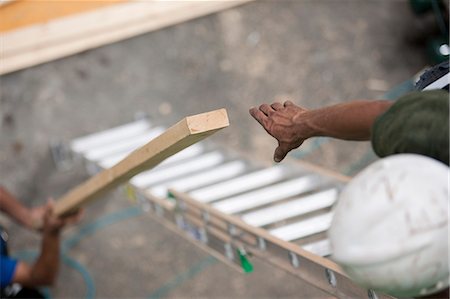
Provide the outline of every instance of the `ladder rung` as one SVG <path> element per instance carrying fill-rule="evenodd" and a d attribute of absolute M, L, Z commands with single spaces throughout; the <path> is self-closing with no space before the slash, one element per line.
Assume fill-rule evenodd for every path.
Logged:
<path fill-rule="evenodd" d="M 131 179 L 131 183 L 136 186 L 140 188 L 144 188 L 160 182 L 191 173 L 209 168 L 217 165 L 221 163 L 225 160 L 225 156 L 219 151 L 214 151 L 198 157 L 189 160 L 183 163 L 180 163 L 169 167 L 169 166 L 159 170 L 155 168 L 150 171 L 147 171 L 140 174 Z"/>
<path fill-rule="evenodd" d="M 314 175 L 309 176 L 304 176 L 299 178 L 291 179 L 291 180 L 273 185 L 254 191 L 226 199 L 212 205 L 214 207 L 223 212 L 232 214 L 237 213 L 283 199 L 306 192 L 310 191 L 317 186 L 319 182 L 319 178 Z"/>
<path fill-rule="evenodd" d="M 332 214 L 330 211 L 329 213 L 314 217 L 291 224 L 274 229 L 269 231 L 271 234 L 281 239 L 286 241 L 290 241 L 298 239 L 315 234 L 326 231 L 330 226 L 332 218 Z"/>
<path fill-rule="evenodd" d="M 279 221 L 301 215 L 325 208 L 330 207 L 335 202 L 337 195 L 337 189 L 331 189 L 323 191 L 310 195 L 301 197 L 279 205 L 262 209 L 242 215 L 242 219 L 249 224 L 260 227 L 266 225 Z"/>
<path fill-rule="evenodd" d="M 198 143 L 191 146 L 172 156 L 158 165 L 158 167 L 176 162 L 189 158 L 196 156 L 204 152 L 204 146 Z M 107 157 L 99 162 L 100 166 L 104 168 L 109 168 L 113 166 L 119 162 L 134 150 L 131 150 L 126 152 Z"/>
<path fill-rule="evenodd" d="M 307 244 L 302 246 L 302 248 L 306 250 L 315 254 L 323 257 L 331 255 L 332 251 L 331 248 L 331 244 L 329 240 L 330 239 L 326 239 Z"/>
<path fill-rule="evenodd" d="M 151 126 L 148 120 L 143 119 L 132 123 L 121 126 L 116 127 L 108 130 L 96 133 L 91 134 L 86 136 L 75 139 L 71 142 L 70 146 L 73 151 L 80 154 L 88 150 L 105 144 L 109 144 L 114 142 L 119 141 L 130 136 L 134 136 L 142 133 L 148 130 Z"/>
<path fill-rule="evenodd" d="M 199 201 L 206 203 L 230 196 L 273 183 L 282 180 L 286 173 L 286 170 L 284 166 L 277 166 L 253 172 L 236 178 L 231 180 L 220 183 L 190 192 L 189 195 Z"/>
<path fill-rule="evenodd" d="M 215 167 L 211 170 L 207 170 L 198 174 L 187 176 L 173 181 L 158 185 L 149 189 L 150 193 L 158 197 L 166 197 L 169 188 L 172 188 L 178 191 L 183 192 L 192 189 L 201 187 L 222 180 L 228 179 L 236 176 L 245 171 L 246 163 L 240 160 L 231 162 Z"/>
<path fill-rule="evenodd" d="M 157 127 L 140 135 L 125 138 L 113 144 L 109 144 L 98 147 L 95 148 L 86 152 L 85 157 L 89 160 L 93 161 L 97 161 L 105 158 L 111 155 L 128 151 L 134 150 L 147 143 L 161 134 L 165 130 L 161 127 Z"/>

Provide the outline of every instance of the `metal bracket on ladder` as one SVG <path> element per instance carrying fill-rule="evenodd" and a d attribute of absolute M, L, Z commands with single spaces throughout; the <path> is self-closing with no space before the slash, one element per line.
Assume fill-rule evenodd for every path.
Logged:
<path fill-rule="evenodd" d="M 55 165 L 58 170 L 67 170 L 71 168 L 72 164 L 72 157 L 70 149 L 62 142 L 58 140 L 51 140 L 49 146 L 51 157 Z"/>

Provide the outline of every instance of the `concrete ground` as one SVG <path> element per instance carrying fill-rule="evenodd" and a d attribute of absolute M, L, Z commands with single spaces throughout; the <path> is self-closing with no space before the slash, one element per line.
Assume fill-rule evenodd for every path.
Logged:
<path fill-rule="evenodd" d="M 407 1 L 359 1 L 353 0 L 331 1 L 260 1 L 31 68 L 1 77 L 0 124 L 0 181 L 28 205 L 40 205 L 50 196 L 56 197 L 88 177 L 79 163 L 67 171 L 57 171 L 50 158 L 49 143 L 53 140 L 68 142 L 74 138 L 132 121 L 136 113 L 147 113 L 157 123 L 169 125 L 187 115 L 223 107 L 228 109 L 231 126 L 210 139 L 216 142 L 251 155 L 270 164 L 275 143 L 248 114 L 249 107 L 280 98 L 291 98 L 308 109 L 355 99 L 382 98 L 386 91 L 410 78 L 427 64 L 421 37 L 434 29 L 430 20 L 417 19 L 410 10 Z M 88 208 L 82 226 L 66 231 L 64 244 L 69 247 L 65 253 L 58 285 L 50 291 L 53 297 L 78 298 L 93 296 L 101 298 L 327 298 L 325 294 L 281 271 L 256 261 L 254 274 L 242 276 L 217 261 L 132 207 L 120 190 L 109 195 L 110 200 L 99 202 Z M 310 141 L 292 155 L 328 169 L 352 174 L 373 158 L 368 143 L 322 140 L 321 145 Z M 39 247 L 39 237 L 5 221 L 11 234 L 10 249 L 22 258 L 29 259 Z"/>

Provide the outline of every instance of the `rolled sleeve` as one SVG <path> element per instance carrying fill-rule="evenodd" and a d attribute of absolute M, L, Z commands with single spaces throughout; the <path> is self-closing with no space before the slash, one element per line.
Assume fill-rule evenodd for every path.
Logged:
<path fill-rule="evenodd" d="M 372 129 L 372 145 L 375 152 L 379 157 L 383 157 L 396 154 L 407 153 L 412 153 L 419 154 L 434 158 L 448 165 L 449 163 L 449 93 L 443 90 L 432 90 L 434 91 L 414 92 L 400 98 L 383 114 L 377 118 Z"/>

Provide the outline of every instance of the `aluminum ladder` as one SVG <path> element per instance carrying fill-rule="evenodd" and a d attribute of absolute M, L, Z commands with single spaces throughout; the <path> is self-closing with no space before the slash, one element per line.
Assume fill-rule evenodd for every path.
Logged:
<path fill-rule="evenodd" d="M 141 173 L 132 178 L 126 188 L 128 193 L 137 198 L 143 209 L 171 230 L 180 234 L 228 265 L 241 272 L 252 272 L 251 258 L 257 257 L 270 264 L 285 271 L 338 298 L 394 298 L 358 286 L 344 274 L 340 267 L 328 258 L 332 252 L 326 232 L 330 226 L 332 215 L 331 208 L 336 201 L 339 190 L 346 183 L 346 178 L 311 165 L 296 161 L 266 167 L 241 154 L 235 153 L 207 141 L 193 145 L 166 160 L 152 170 Z M 70 144 L 71 154 L 84 160 L 88 173 L 93 175 L 103 169 L 109 168 L 135 150 L 163 132 L 165 128 L 151 123 L 148 119 L 141 119 L 131 123 L 75 139 Z"/>

